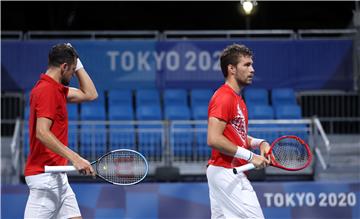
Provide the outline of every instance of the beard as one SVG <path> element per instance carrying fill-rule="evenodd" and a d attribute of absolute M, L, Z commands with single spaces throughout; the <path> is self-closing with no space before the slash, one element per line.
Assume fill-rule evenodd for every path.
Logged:
<path fill-rule="evenodd" d="M 65 85 L 63 86 L 68 86 L 70 82 L 71 81 L 67 80 L 64 76 L 61 80 L 61 84 Z"/>
<path fill-rule="evenodd" d="M 245 87 L 252 84 L 252 80 L 251 80 L 245 79 L 247 80 L 236 80 L 237 83 L 239 87 Z"/>

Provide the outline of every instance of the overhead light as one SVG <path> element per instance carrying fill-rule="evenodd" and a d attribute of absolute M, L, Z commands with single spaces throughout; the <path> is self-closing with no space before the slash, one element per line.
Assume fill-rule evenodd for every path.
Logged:
<path fill-rule="evenodd" d="M 244 11 L 246 15 L 250 15 L 252 13 L 254 6 L 258 5 L 256 4 L 258 3 L 254 0 L 241 0 L 240 2 Z"/>

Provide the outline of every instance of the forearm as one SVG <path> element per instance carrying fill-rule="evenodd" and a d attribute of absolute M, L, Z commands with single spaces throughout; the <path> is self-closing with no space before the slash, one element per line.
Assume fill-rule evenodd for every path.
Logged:
<path fill-rule="evenodd" d="M 230 141 L 223 135 L 218 135 L 220 136 L 215 136 L 215 138 L 209 139 L 208 142 L 209 146 L 213 147 L 213 148 L 218 150 L 222 153 L 227 155 L 230 156 L 241 158 L 247 160 L 252 157 L 252 152 L 249 150 L 245 148 L 240 145 L 236 145 L 234 144 Z"/>
<path fill-rule="evenodd" d="M 261 147 L 260 146 L 263 142 L 267 142 L 266 141 L 265 139 L 261 139 L 255 138 L 249 135 L 247 137 L 248 141 L 248 145 L 253 149 L 257 149 Z"/>
<path fill-rule="evenodd" d="M 73 162 L 77 159 L 78 159 L 79 155 L 63 144 L 54 136 L 52 132 L 48 131 L 45 132 L 39 133 L 38 133 L 36 137 L 48 148 L 55 153 Z"/>
<path fill-rule="evenodd" d="M 84 68 L 80 68 L 80 69 L 76 71 L 76 75 L 79 83 L 79 89 L 83 92 L 86 99 L 89 100 L 93 100 L 97 98 L 98 96 L 98 94 L 94 84 L 92 80 Z"/>

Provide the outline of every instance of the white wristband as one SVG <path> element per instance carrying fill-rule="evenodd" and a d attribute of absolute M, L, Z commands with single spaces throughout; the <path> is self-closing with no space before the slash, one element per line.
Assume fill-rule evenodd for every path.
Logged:
<path fill-rule="evenodd" d="M 249 161 L 251 160 L 253 156 L 253 152 L 251 152 L 251 151 L 241 147 L 237 147 L 237 150 L 234 156 L 235 157 L 243 159 Z"/>
<path fill-rule="evenodd" d="M 75 71 L 77 71 L 82 68 L 83 68 L 83 66 L 79 58 L 77 58 L 77 63 Z"/>
<path fill-rule="evenodd" d="M 267 141 L 263 139 L 253 138 L 252 137 L 250 147 L 254 149 L 260 147 L 261 143 Z"/>

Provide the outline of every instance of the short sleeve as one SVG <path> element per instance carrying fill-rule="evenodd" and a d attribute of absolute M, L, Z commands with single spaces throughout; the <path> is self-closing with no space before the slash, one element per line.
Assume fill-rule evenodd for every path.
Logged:
<path fill-rule="evenodd" d="M 37 93 L 35 109 L 36 109 L 36 118 L 45 117 L 52 120 L 54 120 L 55 119 L 58 101 L 57 98 L 56 90 L 54 89 L 47 89 Z"/>
<path fill-rule="evenodd" d="M 222 95 L 216 95 L 210 100 L 208 112 L 208 117 L 215 117 L 224 121 L 229 122 L 232 118 L 232 113 L 234 100 L 232 95 L 228 93 L 222 93 Z"/>

